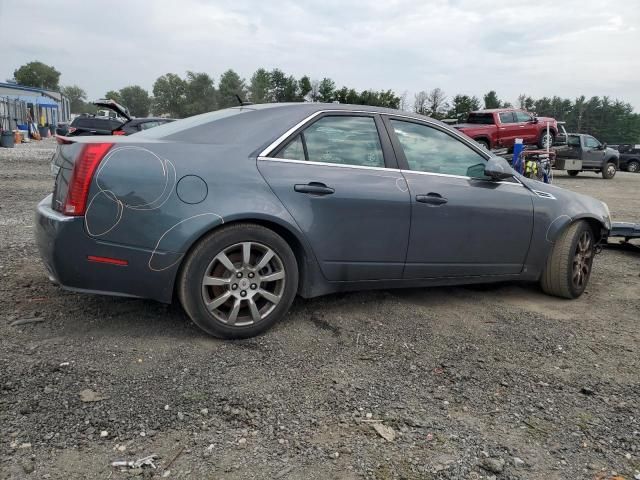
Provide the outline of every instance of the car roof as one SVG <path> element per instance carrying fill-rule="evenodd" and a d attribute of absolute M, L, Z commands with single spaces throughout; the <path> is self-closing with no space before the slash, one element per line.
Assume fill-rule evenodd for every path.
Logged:
<path fill-rule="evenodd" d="M 314 114 L 325 111 L 332 112 L 357 112 L 378 114 L 397 115 L 426 122 L 429 118 L 422 115 L 387 108 L 347 104 L 302 102 L 300 103 L 284 103 L 245 105 L 218 110 L 171 122 L 137 133 L 136 138 L 141 139 L 145 138 L 151 141 L 178 141 L 188 143 L 213 145 L 222 152 L 233 152 L 242 156 L 253 155 L 261 151 L 285 133 Z M 432 119 L 432 123 L 442 123 Z"/>

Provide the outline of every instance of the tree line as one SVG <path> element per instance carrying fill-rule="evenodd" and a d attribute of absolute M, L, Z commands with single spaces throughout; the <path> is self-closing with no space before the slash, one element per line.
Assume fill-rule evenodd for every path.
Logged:
<path fill-rule="evenodd" d="M 411 102 L 406 91 L 400 95 L 391 90 L 358 90 L 346 86 L 338 87 L 332 78 L 312 79 L 307 75 L 297 78 L 277 68 L 270 70 L 258 68 L 247 81 L 232 69 L 225 71 L 216 83 L 208 73 L 188 71 L 184 77 L 174 73 L 168 73 L 157 78 L 152 87 L 152 94 L 139 85 L 132 85 L 116 90 L 105 92 L 105 98 L 110 98 L 127 107 L 133 116 L 142 117 L 151 114 L 180 118 L 238 105 L 240 100 L 255 103 L 284 102 L 333 102 L 377 106 L 414 112 L 438 119 L 464 120 L 469 112 L 483 108 L 509 108 L 514 104 L 499 98 L 495 90 L 488 91 L 481 99 L 474 95 L 458 94 L 450 97 L 440 88 L 417 92 Z M 514 105 L 540 116 L 548 116 L 565 122 L 568 132 L 588 133 L 603 141 L 611 143 L 640 143 L 640 116 L 629 103 L 605 96 L 587 98 L 582 96 L 572 100 L 555 96 L 536 99 L 521 93 Z M 55 68 L 36 61 L 22 66 L 14 72 L 14 80 L 21 84 L 62 91 L 70 100 L 72 113 L 95 113 L 96 107 L 87 101 L 87 93 L 77 85 L 59 87 L 60 73 Z"/>

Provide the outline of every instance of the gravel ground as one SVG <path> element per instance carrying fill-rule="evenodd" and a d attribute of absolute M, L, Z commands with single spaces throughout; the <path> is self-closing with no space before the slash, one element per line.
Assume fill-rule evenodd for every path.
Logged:
<path fill-rule="evenodd" d="M 121 478 L 272 479 L 640 479 L 640 365 L 638 324 L 640 317 L 640 252 L 612 247 L 598 256 L 589 289 L 579 300 L 569 301 L 544 296 L 536 286 L 511 283 L 485 286 L 397 290 L 333 295 L 311 300 L 297 299 L 288 317 L 264 336 L 244 341 L 219 341 L 202 334 L 176 305 L 168 306 L 146 301 L 67 293 L 50 284 L 40 263 L 33 238 L 33 208 L 52 188 L 48 162 L 55 144 L 50 140 L 0 151 L 0 478 L 76 479 Z M 614 218 L 640 222 L 640 175 L 620 173 L 610 182 L 590 173 L 571 178 L 559 172 L 555 183 L 608 201 Z M 113 460 L 136 460 L 156 453 L 156 468 L 133 468 L 124 473 L 110 465 Z M 38 322 L 15 325 L 20 319 Z"/>

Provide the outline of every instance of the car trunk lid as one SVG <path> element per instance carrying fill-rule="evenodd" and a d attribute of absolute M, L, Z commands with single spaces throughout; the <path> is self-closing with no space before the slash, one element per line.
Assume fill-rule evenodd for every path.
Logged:
<path fill-rule="evenodd" d="M 106 108 L 115 112 L 119 116 L 127 120 L 128 122 L 132 118 L 127 108 L 110 99 L 101 99 L 92 103 L 99 107 Z"/>

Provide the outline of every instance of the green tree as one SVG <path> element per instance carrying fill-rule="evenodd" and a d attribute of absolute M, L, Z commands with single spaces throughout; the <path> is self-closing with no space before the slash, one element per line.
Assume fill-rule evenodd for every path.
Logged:
<path fill-rule="evenodd" d="M 319 101 L 324 102 L 329 102 L 333 101 L 334 97 L 335 84 L 333 80 L 325 77 L 320 82 L 318 87 Z"/>
<path fill-rule="evenodd" d="M 287 77 L 282 70 L 276 68 L 271 71 L 269 75 L 270 77 L 270 90 L 269 94 L 271 101 L 276 102 L 283 102 L 287 101 L 286 98 Z"/>
<path fill-rule="evenodd" d="M 208 74 L 201 72 L 196 72 L 188 71 L 186 77 L 185 96 L 184 115 L 189 116 L 216 110 L 217 106 L 217 95 L 213 80 Z"/>
<path fill-rule="evenodd" d="M 288 76 L 290 77 L 285 78 L 284 87 L 284 102 L 296 102 L 301 101 L 299 94 L 298 81 L 292 76 Z"/>
<path fill-rule="evenodd" d="M 240 105 L 236 96 L 237 94 L 242 100 L 246 100 L 247 92 L 244 80 L 233 70 L 231 68 L 225 72 L 221 76 L 218 88 L 218 104 L 220 108 L 226 108 Z"/>
<path fill-rule="evenodd" d="M 298 80 L 299 94 L 300 101 L 304 101 L 310 93 L 312 89 L 311 81 L 309 77 L 305 75 Z"/>
<path fill-rule="evenodd" d="M 134 85 L 125 87 L 120 90 L 119 95 L 123 105 L 127 108 L 132 116 L 139 117 L 143 117 L 148 116 L 151 105 L 151 100 L 147 91 L 143 88 L 137 85 Z"/>
<path fill-rule="evenodd" d="M 77 114 L 81 113 L 84 109 L 87 98 L 86 92 L 80 87 L 76 85 L 72 85 L 70 86 L 65 86 L 61 88 L 61 93 L 69 99 L 71 112 Z"/>
<path fill-rule="evenodd" d="M 447 114 L 448 117 L 462 120 L 466 118 L 469 112 L 479 110 L 480 108 L 480 100 L 475 96 L 471 96 L 459 94 L 453 97 L 451 107 Z"/>
<path fill-rule="evenodd" d="M 496 92 L 493 89 L 484 95 L 484 108 L 486 109 L 501 108 L 503 105 L 499 99 Z"/>
<path fill-rule="evenodd" d="M 39 61 L 32 61 L 20 67 L 14 71 L 14 78 L 17 83 L 23 85 L 52 90 L 59 90 L 59 84 L 60 72 L 56 70 L 53 66 L 49 66 Z"/>
<path fill-rule="evenodd" d="M 120 104 L 123 102 L 119 91 L 111 90 L 107 92 L 106 93 L 104 97 L 106 99 L 114 100 L 116 102 Z"/>
<path fill-rule="evenodd" d="M 535 106 L 535 102 L 533 98 L 525 94 L 520 94 L 517 100 L 517 104 L 518 108 L 528 111 L 532 111 L 533 110 Z"/>
<path fill-rule="evenodd" d="M 155 104 L 154 109 L 157 114 L 167 114 L 172 117 L 176 118 L 180 118 L 184 115 L 185 107 L 186 82 L 177 75 L 173 73 L 167 73 L 156 80 L 153 86 L 154 102 Z"/>
<path fill-rule="evenodd" d="M 250 80 L 249 91 L 249 99 L 256 104 L 270 102 L 270 96 L 271 80 L 270 73 L 263 68 L 260 68 L 255 71 Z"/>

